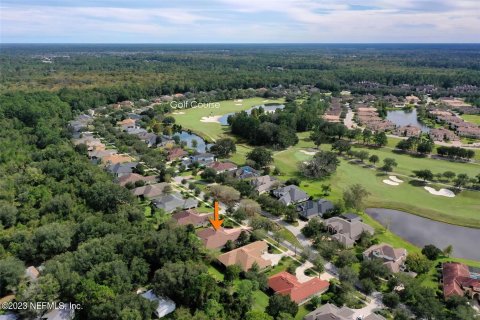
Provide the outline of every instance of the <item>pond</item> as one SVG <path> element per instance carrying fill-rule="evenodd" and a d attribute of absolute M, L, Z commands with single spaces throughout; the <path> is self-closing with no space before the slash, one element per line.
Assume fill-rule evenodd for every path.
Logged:
<path fill-rule="evenodd" d="M 281 104 L 270 104 L 266 105 L 263 105 L 255 106 L 249 109 L 245 110 L 249 115 L 253 109 L 257 109 L 261 107 L 266 111 L 264 112 L 270 113 L 268 112 L 273 112 L 278 109 L 283 109 L 285 106 Z M 223 125 L 228 125 L 228 121 L 227 123 L 228 117 L 231 115 L 233 115 L 237 112 L 234 112 L 223 115 L 218 121 Z"/>
<path fill-rule="evenodd" d="M 480 261 L 480 250 L 477 243 L 480 239 L 480 229 L 471 228 L 447 224 L 417 216 L 406 212 L 395 210 L 379 208 L 367 208 L 366 213 L 384 226 L 388 224 L 390 231 L 404 239 L 421 248 L 428 244 L 432 244 L 441 249 L 443 249 L 449 245 L 453 245 L 453 257 L 470 259 Z"/>
<path fill-rule="evenodd" d="M 417 120 L 417 110 L 414 108 L 410 110 L 399 110 L 387 111 L 387 115 L 386 119 L 391 121 L 398 126 L 404 126 L 411 125 L 420 128 L 424 132 L 429 132 L 429 128 Z"/>
<path fill-rule="evenodd" d="M 209 144 L 201 137 L 193 133 L 183 130 L 184 131 L 177 132 L 172 135 L 175 136 L 179 136 L 181 141 L 186 141 L 189 148 L 193 148 L 192 145 L 192 141 L 195 140 L 197 141 L 197 145 L 196 150 L 199 152 L 204 152 L 208 151 L 206 149 L 211 147 L 214 144 Z"/>

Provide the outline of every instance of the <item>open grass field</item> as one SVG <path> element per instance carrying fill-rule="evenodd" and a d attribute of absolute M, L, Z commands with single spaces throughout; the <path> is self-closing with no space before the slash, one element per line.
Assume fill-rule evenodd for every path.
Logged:
<path fill-rule="evenodd" d="M 473 191 L 463 191 L 454 198 L 449 198 L 431 195 L 420 186 L 408 183 L 408 178 L 399 176 L 407 182 L 395 187 L 387 185 L 382 182 L 386 177 L 382 172 L 362 167 L 361 165 L 352 164 L 342 159 L 336 173 L 324 181 L 302 179 L 301 187 L 312 196 L 317 197 L 322 196 L 321 184 L 331 184 L 332 194 L 328 197 L 335 200 L 340 198 L 344 189 L 351 184 L 358 183 L 362 184 L 371 194 L 367 202 L 368 206 L 396 209 L 408 212 L 436 220 L 459 225 L 480 227 L 480 193 Z M 466 173 L 472 177 L 480 172 L 480 166 L 473 164 L 463 164 L 440 160 L 417 158 L 401 154 L 395 154 L 385 148 L 376 150 L 368 150 L 372 154 L 377 154 L 382 160 L 386 157 L 395 158 L 399 165 L 394 171 L 399 174 L 412 175 L 412 170 L 421 169 L 430 169 L 435 173 L 449 170 L 459 173 Z M 300 148 L 310 145 L 307 141 L 303 140 L 296 146 L 289 149 L 275 154 L 275 164 L 282 173 L 281 178 L 286 180 L 291 177 L 298 177 L 298 162 L 305 161 L 312 157 L 302 152 Z M 329 145 L 323 145 L 322 149 L 329 149 Z"/>
<path fill-rule="evenodd" d="M 172 114 L 176 119 L 176 123 L 182 125 L 183 128 L 189 129 L 210 141 L 214 141 L 219 138 L 225 135 L 229 132 L 229 128 L 227 126 L 223 126 L 215 122 L 201 122 L 202 117 L 219 116 L 234 112 L 239 112 L 250 108 L 254 106 L 261 105 L 265 103 L 283 103 L 285 99 L 268 99 L 255 97 L 257 98 L 251 98 L 245 99 L 241 102 L 230 100 L 220 101 L 220 107 L 215 109 L 196 108 L 175 110 Z"/>

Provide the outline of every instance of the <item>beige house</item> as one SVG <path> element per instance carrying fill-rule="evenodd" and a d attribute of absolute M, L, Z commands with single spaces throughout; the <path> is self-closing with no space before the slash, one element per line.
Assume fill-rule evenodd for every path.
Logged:
<path fill-rule="evenodd" d="M 385 243 L 380 244 L 372 246 L 363 252 L 364 259 L 378 259 L 382 260 L 384 265 L 392 272 L 396 273 L 405 270 L 405 266 L 404 263 L 406 259 L 407 255 L 407 250 L 403 248 L 395 248 Z"/>
<path fill-rule="evenodd" d="M 253 265 L 255 263 L 262 269 L 272 265 L 272 261 L 262 258 L 262 255 L 268 251 L 268 244 L 264 241 L 257 241 L 244 246 L 233 250 L 223 254 L 218 257 L 218 259 L 223 265 L 228 266 L 236 264 L 244 271 L 248 271 Z"/>

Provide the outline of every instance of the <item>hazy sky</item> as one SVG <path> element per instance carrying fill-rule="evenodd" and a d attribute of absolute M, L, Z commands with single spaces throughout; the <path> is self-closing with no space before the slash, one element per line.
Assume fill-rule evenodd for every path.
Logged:
<path fill-rule="evenodd" d="M 480 42 L 480 0 L 344 0 L 167 0 L 0 0 L 0 28 L 1 42 L 66 42 L 133 43 L 258 42 L 329 42 Z"/>

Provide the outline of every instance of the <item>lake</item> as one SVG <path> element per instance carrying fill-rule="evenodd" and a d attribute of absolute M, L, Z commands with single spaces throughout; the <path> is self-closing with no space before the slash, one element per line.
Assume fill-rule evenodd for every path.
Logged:
<path fill-rule="evenodd" d="M 186 141 L 188 147 L 193 148 L 192 145 L 192 141 L 195 140 L 197 141 L 197 146 L 196 150 L 199 152 L 206 152 L 206 148 L 210 148 L 213 144 L 207 144 L 205 140 L 201 137 L 193 133 L 188 133 L 190 132 L 183 130 L 185 131 L 178 132 L 173 134 L 173 136 L 179 136 L 181 141 Z"/>
<path fill-rule="evenodd" d="M 411 125 L 420 128 L 424 132 L 429 132 L 429 128 L 418 121 L 417 116 L 417 110 L 414 108 L 410 110 L 399 110 L 387 111 L 387 115 L 386 119 L 391 121 L 398 126 L 404 126 Z"/>
<path fill-rule="evenodd" d="M 269 112 L 273 112 L 278 109 L 283 109 L 285 106 L 281 104 L 276 104 L 272 105 L 263 105 L 255 106 L 249 109 L 245 110 L 249 115 L 253 109 L 257 109 L 261 107 L 268 113 Z M 231 114 L 232 115 L 239 112 L 234 112 L 223 115 L 220 119 L 219 117 L 219 122 L 223 125 L 228 125 L 228 118 Z"/>
<path fill-rule="evenodd" d="M 477 243 L 480 239 L 480 229 L 471 228 L 447 224 L 417 216 L 409 213 L 396 210 L 377 208 L 369 208 L 365 210 L 367 214 L 384 225 L 388 224 L 390 231 L 404 239 L 421 248 L 428 244 L 433 244 L 442 250 L 449 245 L 453 245 L 453 257 L 470 259 L 480 261 L 480 250 Z"/>

